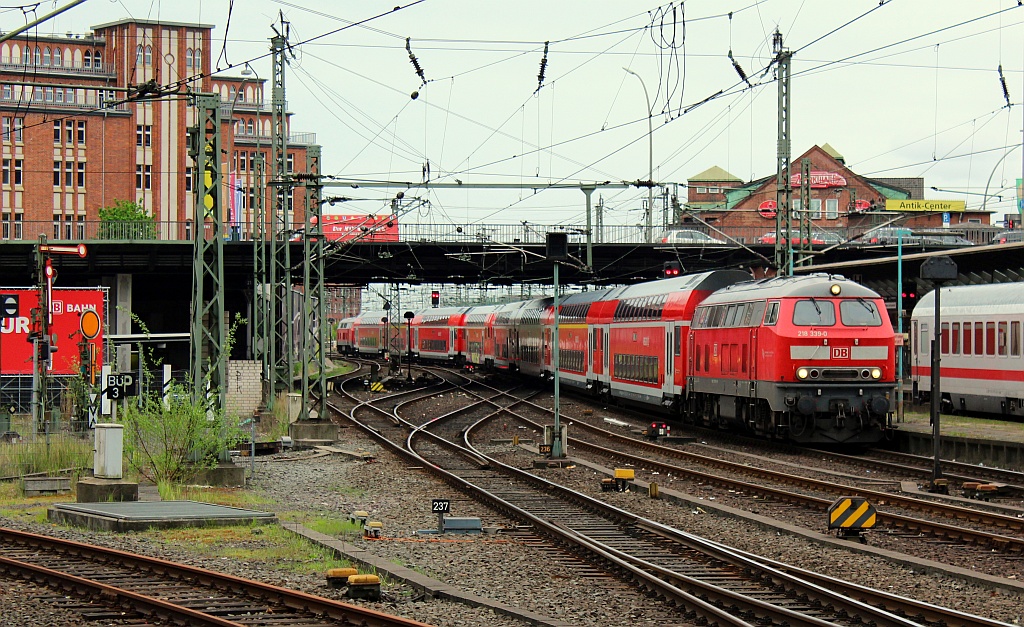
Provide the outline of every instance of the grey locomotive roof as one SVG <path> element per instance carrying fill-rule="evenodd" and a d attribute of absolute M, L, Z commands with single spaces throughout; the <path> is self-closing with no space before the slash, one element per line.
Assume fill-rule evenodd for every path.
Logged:
<path fill-rule="evenodd" d="M 616 288 L 609 291 L 605 298 L 612 299 L 628 299 L 649 296 L 668 294 L 683 290 L 705 290 L 714 291 L 741 281 L 746 281 L 750 279 L 749 273 L 737 270 L 715 270 L 702 273 L 686 275 L 670 279 L 664 279 Z"/>
<path fill-rule="evenodd" d="M 1019 311 L 1024 303 L 1024 282 L 942 287 L 941 308 L 943 313 L 974 314 L 981 314 L 983 309 L 998 309 L 1006 311 Z M 921 297 L 913 312 L 914 318 L 923 314 L 934 315 L 934 289 Z"/>
<path fill-rule="evenodd" d="M 877 293 L 840 275 L 832 275 L 817 273 L 808 275 L 787 277 L 779 277 L 739 283 L 723 288 L 703 301 L 702 305 L 730 302 L 752 298 L 764 299 L 769 298 L 804 297 L 826 298 L 831 296 L 829 289 L 832 284 L 841 285 L 841 296 L 850 297 L 879 298 Z"/>

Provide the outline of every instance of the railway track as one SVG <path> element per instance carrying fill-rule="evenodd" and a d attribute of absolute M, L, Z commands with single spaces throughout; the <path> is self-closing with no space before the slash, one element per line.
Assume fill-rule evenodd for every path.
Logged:
<path fill-rule="evenodd" d="M 424 623 L 387 615 L 376 611 L 300 592 L 202 569 L 116 550 L 7 529 L 0 528 L 0 573 L 27 579 L 80 598 L 84 603 L 68 607 L 94 618 L 102 618 L 105 609 L 152 620 L 191 626 L 238 627 L 245 625 L 308 627 L 332 625 L 359 625 L 382 627 L 425 627 Z"/>
<path fill-rule="evenodd" d="M 587 561 L 675 605 L 686 617 L 718 624 L 838 625 L 869 624 L 909 625 L 932 624 L 989 625 L 1003 624 L 923 604 L 909 612 L 916 602 L 861 593 L 860 598 L 834 593 L 828 584 L 813 583 L 728 548 L 633 515 L 490 458 L 469 444 L 475 428 L 498 415 L 515 414 L 514 407 L 531 402 L 506 391 L 493 389 L 486 394 L 466 391 L 467 397 L 479 396 L 464 408 L 419 424 L 402 419 L 398 404 L 388 411 L 373 412 L 379 418 L 387 412 L 390 424 L 401 425 L 408 434 L 403 443 L 393 438 L 389 446 L 427 462 L 425 466 L 506 516 L 516 519 L 561 547 L 570 547 Z M 382 430 L 368 424 L 363 427 L 383 437 Z M 407 408 L 411 401 L 407 398 L 400 407 Z"/>

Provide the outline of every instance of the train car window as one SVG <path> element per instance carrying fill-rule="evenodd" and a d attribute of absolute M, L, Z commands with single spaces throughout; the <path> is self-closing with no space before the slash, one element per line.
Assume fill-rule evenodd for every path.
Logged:
<path fill-rule="evenodd" d="M 723 322 L 727 311 L 727 307 L 723 305 L 719 305 L 714 307 L 714 317 L 710 326 L 715 328 L 719 328 L 723 326 Z"/>
<path fill-rule="evenodd" d="M 725 327 L 731 327 L 735 326 L 738 315 L 740 311 L 740 305 L 737 304 L 733 304 L 728 306 L 728 307 L 724 324 Z"/>
<path fill-rule="evenodd" d="M 930 341 L 927 324 L 920 324 L 920 339 L 919 346 L 921 355 L 928 355 L 930 352 Z"/>
<path fill-rule="evenodd" d="M 972 347 L 972 337 L 973 339 L 971 324 L 970 322 L 964 322 L 963 325 L 962 350 L 962 354 L 966 356 L 972 355 L 973 352 Z"/>
<path fill-rule="evenodd" d="M 997 324 L 997 340 L 998 354 L 1001 356 L 1007 356 L 1007 323 L 1003 321 Z"/>
<path fill-rule="evenodd" d="M 700 346 L 694 345 L 694 373 L 699 372 L 701 368 L 701 350 Z"/>
<path fill-rule="evenodd" d="M 857 326 L 881 326 L 882 320 L 879 312 L 875 304 L 862 298 L 848 299 L 840 301 L 840 317 L 843 325 L 848 327 Z"/>
<path fill-rule="evenodd" d="M 1011 356 L 1021 356 L 1021 325 L 1020 321 L 1012 321 L 1010 324 L 1010 346 Z"/>
<path fill-rule="evenodd" d="M 960 354 L 960 322 L 953 322 L 951 329 L 952 334 L 951 337 L 951 350 L 953 354 Z"/>
<path fill-rule="evenodd" d="M 941 325 L 940 336 L 941 354 L 945 355 L 949 355 L 950 326 L 948 322 L 943 322 Z"/>
<path fill-rule="evenodd" d="M 780 306 L 780 302 L 776 301 L 767 304 L 767 312 L 764 318 L 764 326 L 773 326 L 777 323 Z"/>
<path fill-rule="evenodd" d="M 797 326 L 831 326 L 835 325 L 835 312 L 834 303 L 830 301 L 811 299 L 800 300 L 795 303 L 792 323 Z"/>
<path fill-rule="evenodd" d="M 985 322 L 985 354 L 991 356 L 995 355 L 995 322 Z"/>
<path fill-rule="evenodd" d="M 675 356 L 681 356 L 682 334 L 682 327 L 678 325 L 674 327 L 675 340 L 674 345 L 674 352 Z"/>
<path fill-rule="evenodd" d="M 984 355 L 984 333 L 983 324 L 980 322 L 974 322 L 974 350 L 973 355 Z"/>

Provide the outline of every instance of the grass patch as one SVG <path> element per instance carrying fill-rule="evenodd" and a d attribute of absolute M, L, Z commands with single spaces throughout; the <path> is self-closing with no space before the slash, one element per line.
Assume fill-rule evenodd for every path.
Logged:
<path fill-rule="evenodd" d="M 208 557 L 220 557 L 266 564 L 275 569 L 288 572 L 323 573 L 332 568 L 350 567 L 350 562 L 336 558 L 332 550 L 317 546 L 275 525 L 241 526 L 209 528 L 188 528 L 145 532 L 152 538 L 194 553 Z"/>
<path fill-rule="evenodd" d="M 360 488 L 353 486 L 341 485 L 331 486 L 331 490 L 350 497 L 359 498 L 363 497 L 366 493 L 365 489 Z"/>
<path fill-rule="evenodd" d="M 32 522 L 43 523 L 47 522 L 47 508 L 56 503 L 69 502 L 73 501 L 72 494 L 53 495 L 26 497 L 22 494 L 20 482 L 0 483 L 0 515 L 21 522 Z"/>
<path fill-rule="evenodd" d="M 187 486 L 165 483 L 159 483 L 158 490 L 162 500 L 186 500 L 242 508 L 248 508 L 271 505 L 276 503 L 273 499 L 239 488 L 210 487 L 198 486 Z"/>
<path fill-rule="evenodd" d="M 63 434 L 50 435 L 48 446 L 45 437 L 17 443 L 0 443 L 0 477 L 16 477 L 36 473 L 47 473 L 70 468 L 91 468 L 93 464 L 93 441 L 88 438 L 81 438 Z"/>
<path fill-rule="evenodd" d="M 362 535 L 363 529 L 361 524 L 351 522 L 346 519 L 318 517 L 299 521 L 305 526 L 320 533 L 331 536 L 343 536 Z"/>

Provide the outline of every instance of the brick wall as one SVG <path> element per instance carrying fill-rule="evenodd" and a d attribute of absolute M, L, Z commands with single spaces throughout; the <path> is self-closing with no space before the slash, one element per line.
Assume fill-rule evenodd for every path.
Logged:
<path fill-rule="evenodd" d="M 227 416 L 250 417 L 260 404 L 261 396 L 261 362 L 249 360 L 229 360 L 227 368 L 227 383 L 226 406 L 225 411 Z"/>

